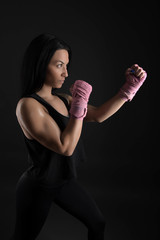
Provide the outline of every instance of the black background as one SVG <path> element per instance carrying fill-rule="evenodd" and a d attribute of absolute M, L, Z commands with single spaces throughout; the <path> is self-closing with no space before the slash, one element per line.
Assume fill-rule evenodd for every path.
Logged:
<path fill-rule="evenodd" d="M 157 221 L 159 206 L 159 187 L 158 183 L 159 173 L 158 116 L 159 109 L 158 98 L 158 26 L 158 2 L 154 1 L 141 2 L 136 1 L 58 1 L 44 0 L 46 1 L 6 1 L 0 4 L 0 27 L 1 31 L 0 44 L 1 77 L 0 106 L 1 119 L 0 132 L 1 159 L 0 164 L 0 239 L 8 239 L 13 232 L 15 220 L 15 190 L 18 179 L 28 166 L 27 159 L 27 153 L 21 130 L 16 119 L 15 110 L 20 91 L 20 79 L 19 75 L 21 62 L 24 51 L 31 40 L 40 33 L 47 32 L 53 33 L 66 41 L 71 46 L 73 53 L 70 74 L 61 91 L 67 92 L 70 85 L 77 79 L 82 79 L 92 84 L 93 90 L 90 100 L 90 104 L 98 106 L 115 94 L 124 82 L 124 71 L 133 64 L 137 63 L 147 71 L 148 75 L 147 80 L 131 102 L 126 104 L 114 115 L 106 121 L 100 124 L 92 123 L 85 123 L 82 134 L 85 142 L 88 159 L 86 163 L 79 168 L 79 180 L 95 199 L 107 221 L 105 240 L 158 239 L 158 225 Z M 83 224 L 58 207 L 53 205 L 46 222 L 37 240 L 66 239 L 75 240 L 87 239 L 87 230 Z"/>

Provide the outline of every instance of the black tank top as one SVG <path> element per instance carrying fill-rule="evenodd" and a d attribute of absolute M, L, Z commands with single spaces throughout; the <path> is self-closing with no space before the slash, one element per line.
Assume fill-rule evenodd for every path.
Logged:
<path fill-rule="evenodd" d="M 26 170 L 25 174 L 35 180 L 41 185 L 49 187 L 56 186 L 63 184 L 67 180 L 73 178 L 77 178 L 77 168 L 80 161 L 86 161 L 86 156 L 83 143 L 81 137 L 80 138 L 76 147 L 72 155 L 73 156 L 65 156 L 57 153 L 47 148 L 34 139 L 28 139 L 23 132 L 24 139 L 27 147 L 28 153 L 28 161 L 30 164 L 29 168 Z M 51 117 L 55 120 L 61 131 L 64 130 L 69 120 L 69 117 L 64 116 L 55 110 L 51 105 L 38 95 L 35 93 L 31 94 L 24 97 L 31 97 L 35 99 L 39 102 L 46 107 Z M 55 93 L 54 94 L 56 95 L 63 101 L 69 111 L 69 106 L 67 100 L 63 97 Z"/>

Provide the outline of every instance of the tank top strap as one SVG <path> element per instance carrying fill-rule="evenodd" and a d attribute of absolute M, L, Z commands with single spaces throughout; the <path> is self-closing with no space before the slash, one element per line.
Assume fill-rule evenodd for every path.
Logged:
<path fill-rule="evenodd" d="M 31 93 L 33 94 L 29 94 L 24 97 L 31 97 L 35 99 L 39 102 L 45 107 L 46 107 L 49 112 L 51 111 L 49 110 L 55 110 L 53 111 L 58 112 L 53 108 L 54 107 L 50 105 L 52 104 L 50 104 L 37 94 L 35 93 Z M 53 94 L 55 95 L 61 99 L 64 103 L 68 111 L 69 111 L 70 108 L 68 102 L 66 98 L 56 93 Z"/>
<path fill-rule="evenodd" d="M 45 107 L 46 107 L 47 110 L 49 110 L 52 106 L 48 103 L 42 98 L 38 95 L 35 93 L 31 93 L 33 94 L 29 94 L 24 97 L 31 97 L 35 99 Z"/>

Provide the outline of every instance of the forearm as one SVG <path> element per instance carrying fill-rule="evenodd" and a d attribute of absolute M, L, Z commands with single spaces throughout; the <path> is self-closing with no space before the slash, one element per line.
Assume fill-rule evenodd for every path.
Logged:
<path fill-rule="evenodd" d="M 70 117 L 68 124 L 63 132 L 62 131 L 61 138 L 61 142 L 64 150 L 64 154 L 69 156 L 73 154 L 75 148 L 79 140 L 81 134 L 83 123 L 83 121 L 75 118 Z"/>
<path fill-rule="evenodd" d="M 81 134 L 83 122 L 83 120 L 87 113 L 87 105 L 90 94 L 92 90 L 92 86 L 86 82 L 82 80 L 76 80 L 71 90 L 72 95 L 72 99 L 70 108 L 69 112 L 70 114 L 70 118 L 67 126 L 61 136 L 61 140 L 65 150 L 65 154 L 69 155 L 73 155 L 72 154 L 77 144 Z"/>
<path fill-rule="evenodd" d="M 95 121 L 100 123 L 104 121 L 114 114 L 122 107 L 125 102 L 119 95 L 120 94 L 117 94 L 111 98 L 107 101 L 95 109 L 95 114 L 94 112 L 95 117 Z"/>
<path fill-rule="evenodd" d="M 93 107 L 95 106 L 88 105 L 88 111 L 85 120 L 89 122 L 97 122 L 101 123 L 107 119 L 115 113 L 122 107 L 125 102 L 130 101 L 131 101 L 145 80 L 147 76 L 146 70 L 145 72 L 142 68 L 137 65 L 139 64 L 135 64 L 131 66 L 133 67 L 127 69 L 125 73 L 126 79 L 126 81 L 117 94 L 103 104 L 98 107 Z"/>

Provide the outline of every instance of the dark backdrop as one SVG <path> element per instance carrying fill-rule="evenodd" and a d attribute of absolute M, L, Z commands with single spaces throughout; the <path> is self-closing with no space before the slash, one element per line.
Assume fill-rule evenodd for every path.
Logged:
<path fill-rule="evenodd" d="M 114 240 L 119 239 L 127 240 L 131 239 L 157 239 L 158 233 L 158 226 L 156 220 L 158 213 L 159 191 L 158 187 L 159 163 L 159 155 L 157 149 L 158 134 L 159 128 L 157 117 L 158 109 L 158 75 L 157 71 L 158 31 L 158 6 L 156 2 L 152 2 L 94 1 L 62 1 L 46 0 L 44 1 L 6 1 L 0 4 L 0 27 L 1 31 L 0 44 L 1 83 L 0 100 L 1 120 L 0 129 L 1 135 L 0 142 L 1 150 L 0 173 L 0 222 L 0 239 L 8 239 L 14 229 L 15 217 L 15 190 L 18 179 L 28 166 L 26 148 L 24 144 L 22 133 L 15 116 L 15 109 L 20 93 L 20 79 L 19 74 L 22 57 L 27 46 L 34 37 L 43 32 L 51 32 L 63 39 L 71 45 L 73 53 L 70 75 L 62 90 L 68 93 L 68 87 L 77 79 L 82 79 L 92 84 L 93 90 L 90 100 L 91 104 L 98 106 L 115 94 L 124 82 L 124 70 L 136 62 L 148 72 L 147 80 L 131 103 L 126 103 L 120 111 L 102 124 L 90 123 L 85 123 L 82 133 L 86 148 L 88 159 L 86 163 L 81 165 L 79 169 L 79 180 L 93 196 L 105 216 L 107 223 L 105 238 Z M 87 230 L 80 222 L 59 208 L 53 205 L 45 225 L 38 239 L 42 240 L 61 239 L 86 239 Z"/>

